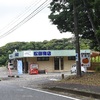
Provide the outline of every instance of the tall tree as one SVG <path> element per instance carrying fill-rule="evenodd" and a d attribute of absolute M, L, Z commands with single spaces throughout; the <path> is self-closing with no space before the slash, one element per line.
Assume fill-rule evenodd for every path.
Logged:
<path fill-rule="evenodd" d="M 74 24 L 74 30 L 76 42 L 76 58 L 77 72 L 77 76 L 79 76 L 80 78 L 81 74 L 81 70 L 80 57 L 80 50 L 79 37 L 78 24 L 78 17 L 77 13 L 76 0 L 73 0 L 73 10 Z"/>
<path fill-rule="evenodd" d="M 100 0 L 89 0 L 88 3 L 88 8 L 92 10 L 90 10 L 91 16 L 92 18 L 94 23 L 96 26 L 95 25 L 96 33 L 96 34 L 94 33 L 93 28 L 91 24 L 90 20 L 88 16 L 86 7 L 84 4 L 83 0 L 76 0 L 77 4 L 75 5 L 77 5 L 78 15 L 78 21 L 79 25 L 78 23 L 79 29 L 78 27 L 79 34 L 83 37 L 81 38 L 90 39 L 93 41 L 91 45 L 91 48 L 94 49 L 93 46 L 97 49 L 95 50 L 99 50 L 98 45 L 99 45 L 98 43 L 95 35 L 97 35 L 99 41 L 100 33 L 100 8 L 99 4 L 100 6 Z M 52 23 L 57 26 L 58 30 L 61 32 L 65 32 L 69 31 L 73 33 L 74 31 L 74 27 L 73 12 L 73 0 L 53 0 L 50 4 L 51 15 L 50 13 L 49 18 L 50 18 Z M 97 44 L 96 45 L 95 47 L 93 43 Z"/>
<path fill-rule="evenodd" d="M 89 2 L 87 0 L 83 0 L 84 6 L 86 8 L 89 20 L 91 24 L 93 31 L 95 35 L 96 40 L 98 43 L 100 49 L 100 42 L 97 35 L 96 36 L 97 32 L 92 18 L 91 12 L 93 14 L 92 8 L 91 10 L 89 7 Z M 94 11 L 95 13 L 95 9 L 93 9 Z M 94 0 L 96 1 L 98 0 Z M 98 26 L 97 25 L 97 27 L 98 27 Z"/>

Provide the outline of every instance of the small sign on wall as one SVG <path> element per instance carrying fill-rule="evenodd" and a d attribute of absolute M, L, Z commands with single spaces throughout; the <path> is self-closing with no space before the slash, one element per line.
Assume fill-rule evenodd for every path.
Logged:
<path fill-rule="evenodd" d="M 78 53 L 76 53 L 76 61 L 78 61 Z"/>

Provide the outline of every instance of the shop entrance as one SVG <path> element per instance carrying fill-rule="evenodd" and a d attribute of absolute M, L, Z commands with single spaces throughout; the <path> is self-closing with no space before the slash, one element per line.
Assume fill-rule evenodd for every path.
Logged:
<path fill-rule="evenodd" d="M 54 60 L 54 70 L 63 70 L 64 68 L 63 64 L 64 65 L 63 57 L 55 57 Z"/>

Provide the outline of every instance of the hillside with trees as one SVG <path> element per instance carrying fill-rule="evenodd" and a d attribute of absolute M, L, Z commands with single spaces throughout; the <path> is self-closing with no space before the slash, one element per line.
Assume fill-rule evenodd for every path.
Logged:
<path fill-rule="evenodd" d="M 68 38 L 58 39 L 53 39 L 49 41 L 45 40 L 42 42 L 33 42 L 35 41 L 31 42 L 13 42 L 9 43 L 4 46 L 0 47 L 0 66 L 5 65 L 6 65 L 9 58 L 9 54 L 13 53 L 15 49 L 19 51 L 24 50 L 66 50 L 75 49 L 75 44 L 74 37 L 72 38 L 70 38 L 66 39 Z M 90 42 L 91 41 L 87 40 L 80 39 L 80 45 L 81 49 L 89 49 L 90 47 Z"/>

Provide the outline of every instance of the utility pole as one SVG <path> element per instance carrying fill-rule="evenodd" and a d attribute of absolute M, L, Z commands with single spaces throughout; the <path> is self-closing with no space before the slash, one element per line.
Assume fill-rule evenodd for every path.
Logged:
<path fill-rule="evenodd" d="M 76 0 L 73 0 L 73 7 L 74 21 L 74 30 L 75 36 L 76 50 L 76 60 L 77 72 L 77 76 L 80 77 L 81 77 L 81 70 L 80 57 L 80 48 L 79 39 L 78 26 L 78 17 L 77 13 Z"/>

